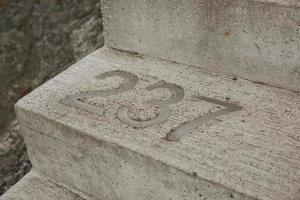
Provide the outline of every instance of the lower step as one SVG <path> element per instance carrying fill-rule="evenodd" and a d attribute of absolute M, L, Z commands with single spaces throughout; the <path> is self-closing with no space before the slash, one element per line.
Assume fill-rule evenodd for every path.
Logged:
<path fill-rule="evenodd" d="M 19 182 L 12 188 L 2 196 L 1 195 L 0 200 L 93 200 L 90 198 L 83 198 L 78 195 L 78 194 L 71 192 L 63 187 L 60 186 L 49 180 L 44 177 L 40 176 L 33 172 L 31 172 L 28 174 Z"/>

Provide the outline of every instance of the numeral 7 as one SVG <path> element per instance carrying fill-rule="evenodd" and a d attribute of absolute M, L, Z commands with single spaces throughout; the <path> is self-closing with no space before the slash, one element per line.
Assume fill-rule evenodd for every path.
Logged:
<path fill-rule="evenodd" d="M 215 112 L 209 113 L 203 116 L 200 116 L 196 118 L 189 122 L 187 122 L 176 129 L 171 131 L 172 132 L 167 133 L 166 140 L 171 141 L 177 141 L 182 137 L 187 134 L 191 132 L 195 129 L 203 124 L 208 121 L 216 118 L 219 116 L 231 113 L 232 112 L 238 111 L 242 109 L 242 107 L 238 105 L 224 102 L 219 100 L 207 97 L 201 96 L 196 96 L 195 98 L 211 103 L 221 106 L 225 107 L 225 109 L 222 109 Z"/>

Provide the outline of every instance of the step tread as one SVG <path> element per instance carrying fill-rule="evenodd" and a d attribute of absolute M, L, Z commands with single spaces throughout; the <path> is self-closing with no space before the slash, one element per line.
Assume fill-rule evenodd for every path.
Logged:
<path fill-rule="evenodd" d="M 300 7 L 300 3 L 299 0 L 253 0 L 256 1 L 264 3 L 275 3 L 280 5 L 289 6 Z"/>
<path fill-rule="evenodd" d="M 47 119 L 51 123 L 61 124 L 98 140 L 114 143 L 151 158 L 165 163 L 192 175 L 259 199 L 288 200 L 296 200 L 300 195 L 300 97 L 298 93 L 254 83 L 244 80 L 225 77 L 217 74 L 211 74 L 192 67 L 104 48 L 86 57 L 18 102 L 16 107 L 18 113 L 25 112 Z M 143 128 L 148 123 L 139 123 L 143 120 L 156 116 L 154 110 L 147 101 L 162 96 L 164 100 L 175 96 L 173 104 L 163 107 L 161 117 L 168 115 L 168 107 L 171 111 L 168 118 L 162 123 Z M 44 133 L 78 147 L 85 144 L 79 138 L 67 137 L 58 131 Z M 38 131 L 43 131 L 47 129 L 47 123 L 33 121 L 30 117 L 23 117 L 27 126 Z M 127 86 L 122 78 L 110 77 L 102 80 L 99 74 L 113 70 L 116 75 L 120 74 L 131 81 Z M 128 114 L 137 121 L 132 123 L 126 116 L 126 107 L 135 108 L 140 107 L 143 111 Z M 115 90 L 106 93 L 97 91 L 120 86 L 126 85 L 125 89 Z M 81 96 L 71 96 L 77 99 L 76 104 L 70 107 L 70 96 L 82 92 Z M 177 141 L 166 141 L 166 134 L 180 127 L 175 134 L 171 134 L 168 139 Z M 199 116 L 203 116 L 199 120 L 189 124 L 188 128 L 181 128 Z M 133 87 L 136 75 L 139 80 L 133 89 L 126 91 L 121 91 Z M 150 90 L 158 86 L 154 83 L 162 84 L 165 88 L 154 90 Z M 177 134 L 185 133 L 180 137 L 172 137 Z M 103 106 L 104 112 L 98 107 Z M 181 101 L 182 95 L 184 89 L 184 97 Z M 124 93 L 114 94 L 120 91 Z M 114 95 L 105 96 L 111 93 Z M 115 114 L 119 111 L 120 115 Z"/>
<path fill-rule="evenodd" d="M 33 172 L 30 172 L 14 186 L 2 196 L 1 195 L 0 200 L 86 200 L 78 195 L 69 191 L 62 187 L 61 187 L 45 178 L 38 175 Z"/>
<path fill-rule="evenodd" d="M 281 5 L 288 6 L 300 7 L 300 3 L 299 0 L 253 0 L 256 1 L 264 3 L 273 3 Z"/>

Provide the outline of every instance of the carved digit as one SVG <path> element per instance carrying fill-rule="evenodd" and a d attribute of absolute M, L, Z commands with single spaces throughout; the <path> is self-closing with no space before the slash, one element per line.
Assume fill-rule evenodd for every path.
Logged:
<path fill-rule="evenodd" d="M 80 93 L 68 96 L 61 100 L 60 102 L 68 106 L 76 107 L 76 108 L 85 110 L 85 111 L 99 115 L 103 115 L 104 111 L 104 108 L 86 103 L 86 102 L 83 101 L 88 98 L 97 97 L 104 97 L 112 95 L 114 95 L 125 92 L 135 87 L 138 81 L 138 77 L 135 75 L 128 72 L 118 70 L 114 71 L 106 72 L 95 77 L 97 79 L 104 79 L 108 77 L 118 76 L 126 80 L 126 83 L 116 88 L 105 90 L 97 90 L 85 92 Z"/>
<path fill-rule="evenodd" d="M 183 136 L 189 133 L 194 129 L 200 126 L 204 123 L 217 117 L 222 115 L 229 114 L 229 113 L 241 110 L 242 108 L 241 106 L 224 102 L 219 100 L 207 97 L 199 96 L 195 97 L 197 98 L 204 101 L 226 107 L 225 109 L 222 109 L 212 113 L 209 113 L 203 116 L 200 116 L 196 118 L 191 121 L 186 123 L 175 130 L 172 131 L 167 134 L 166 139 L 169 141 L 177 141 Z"/>
<path fill-rule="evenodd" d="M 104 108 L 86 103 L 84 100 L 88 98 L 100 97 L 104 97 L 117 94 L 122 93 L 134 88 L 138 81 L 138 77 L 136 75 L 123 71 L 117 70 L 115 71 L 106 72 L 95 77 L 97 79 L 103 79 L 114 76 L 118 76 L 126 80 L 126 83 L 121 85 L 116 88 L 105 90 L 98 90 L 83 92 L 76 94 L 68 96 L 61 100 L 60 103 L 80 109 L 99 115 L 103 115 L 104 111 Z M 171 112 L 171 110 L 168 105 L 180 102 L 184 97 L 184 89 L 174 84 L 163 82 L 158 83 L 154 84 L 145 88 L 149 91 L 161 88 L 165 88 L 169 90 L 175 94 L 170 98 L 166 100 L 155 100 L 153 99 L 146 102 L 156 106 L 159 110 L 158 116 L 153 119 L 148 120 L 144 121 L 137 121 L 132 119 L 128 116 L 129 108 L 122 106 L 118 109 L 117 114 L 118 119 L 124 123 L 134 127 L 141 128 L 149 127 L 149 126 L 161 124 L 167 120 Z M 224 102 L 216 99 L 200 96 L 196 96 L 197 99 L 218 105 L 225 107 L 225 108 L 212 113 L 209 113 L 203 116 L 199 116 L 191 121 L 184 124 L 175 130 L 174 130 L 166 134 L 166 140 L 171 141 L 177 141 L 183 136 L 189 133 L 194 129 L 200 126 L 204 123 L 217 117 L 223 115 L 233 112 L 241 110 L 242 108 L 241 106 L 229 103 Z"/>
<path fill-rule="evenodd" d="M 124 123 L 134 127 L 141 128 L 150 127 L 148 126 L 156 125 L 160 124 L 167 120 L 171 112 L 172 111 L 168 108 L 168 104 L 171 104 L 176 103 L 180 101 L 184 98 L 184 90 L 180 87 L 176 85 L 168 83 L 162 82 L 163 83 L 160 82 L 149 86 L 145 89 L 149 91 L 160 88 L 166 88 L 174 92 L 175 94 L 172 98 L 165 100 L 151 100 L 146 103 L 150 103 L 153 105 L 158 107 L 159 111 L 159 112 L 156 118 L 150 120 L 144 121 L 137 121 L 132 119 L 128 116 L 129 108 L 123 106 L 118 109 L 117 117 Z"/>

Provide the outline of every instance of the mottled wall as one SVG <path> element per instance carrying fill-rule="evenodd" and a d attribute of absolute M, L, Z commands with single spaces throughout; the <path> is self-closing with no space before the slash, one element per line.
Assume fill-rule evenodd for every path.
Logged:
<path fill-rule="evenodd" d="M 0 0 L 0 136 L 1 130 L 9 120 L 13 118 L 13 104 L 21 97 L 83 56 L 103 45 L 102 26 L 100 7 L 99 0 L 90 0 L 88 1 L 80 0 Z"/>

